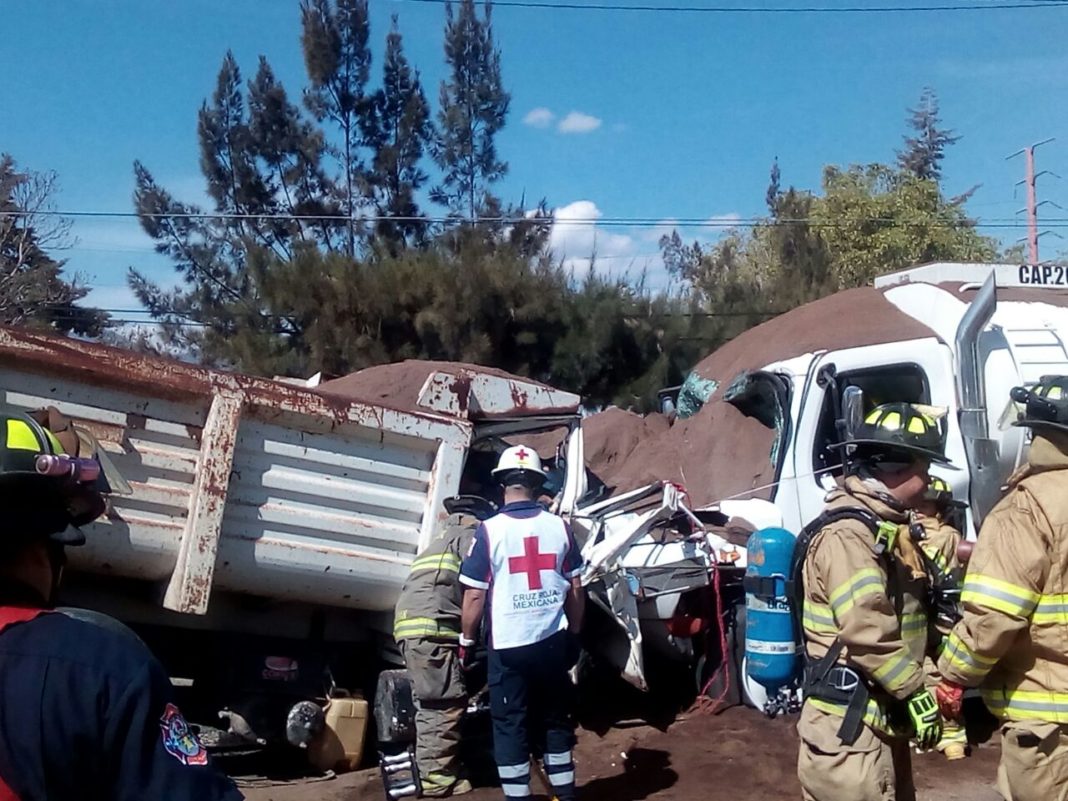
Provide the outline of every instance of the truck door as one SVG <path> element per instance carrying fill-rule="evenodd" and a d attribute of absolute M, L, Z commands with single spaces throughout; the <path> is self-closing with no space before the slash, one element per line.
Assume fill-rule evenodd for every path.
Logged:
<path fill-rule="evenodd" d="M 793 456 L 796 475 L 798 523 L 801 527 L 819 514 L 823 507 L 826 493 L 835 486 L 842 474 L 841 451 L 830 447 L 841 440 L 835 424 L 834 408 L 828 385 L 818 379 L 820 372 L 833 365 L 836 372 L 839 392 L 848 386 L 857 386 L 864 391 L 865 412 L 882 403 L 897 401 L 924 403 L 948 408 L 947 456 L 958 466 L 967 466 L 956 417 L 955 387 L 950 349 L 934 337 L 924 339 L 826 352 L 814 362 L 800 410 Z M 940 471 L 936 466 L 936 471 L 955 488 L 957 497 L 967 497 L 967 470 Z"/>

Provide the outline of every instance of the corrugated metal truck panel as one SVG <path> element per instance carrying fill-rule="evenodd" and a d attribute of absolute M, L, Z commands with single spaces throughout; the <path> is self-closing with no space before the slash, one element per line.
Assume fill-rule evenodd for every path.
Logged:
<path fill-rule="evenodd" d="M 330 399 L 306 389 L 35 333 L 0 328 L 0 401 L 25 410 L 53 405 L 94 433 L 134 493 L 113 496 L 110 516 L 87 527 L 88 546 L 71 552 L 73 569 L 164 582 L 166 608 L 203 615 L 214 589 L 274 598 L 377 610 L 391 607 L 412 559 L 442 518 L 441 499 L 455 491 L 472 426 L 464 421 Z"/>

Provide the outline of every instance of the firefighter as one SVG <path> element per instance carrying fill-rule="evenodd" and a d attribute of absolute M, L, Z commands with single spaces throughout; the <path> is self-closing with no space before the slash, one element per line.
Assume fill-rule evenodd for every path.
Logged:
<path fill-rule="evenodd" d="M 806 661 L 803 710 L 797 727 L 801 740 L 797 770 L 806 801 L 873 801 L 914 799 L 908 740 L 910 733 L 923 748 L 932 747 L 941 737 L 941 720 L 933 697 L 923 684 L 922 660 L 927 638 L 927 616 L 923 605 L 924 577 L 900 558 L 899 534 L 908 534 L 908 510 L 926 491 L 930 462 L 949 463 L 944 454 L 944 432 L 930 411 L 904 402 L 878 406 L 840 447 L 845 447 L 847 469 L 842 488 L 830 492 L 824 512 L 802 534 L 798 541 Z"/>
<path fill-rule="evenodd" d="M 395 612 L 394 636 L 403 655 L 411 680 L 416 712 L 416 755 L 422 795 L 429 797 L 464 794 L 472 790 L 471 782 L 458 776 L 458 758 L 461 718 L 468 702 L 458 654 L 462 596 L 459 574 L 462 558 L 468 552 L 479 522 L 493 514 L 494 507 L 482 498 L 472 495 L 461 495 L 444 502 L 449 516 L 443 531 L 415 558 L 402 589 Z"/>
<path fill-rule="evenodd" d="M 963 616 L 948 637 L 938 665 L 943 678 L 935 693 L 945 716 L 959 719 L 964 688 L 979 687 L 986 705 L 1001 721 L 1002 745 L 998 784 L 1002 795 L 1011 801 L 1068 799 L 1068 621 L 1068 376 L 1044 376 L 1032 389 L 1014 388 L 1011 398 L 1024 409 L 1015 425 L 1031 428 L 1032 440 L 1027 461 L 1009 480 L 1007 493 L 985 519 L 967 568 L 961 599 Z"/>
<path fill-rule="evenodd" d="M 959 619 L 958 604 L 962 571 L 958 555 L 958 548 L 963 538 L 960 529 L 964 524 L 958 519 L 966 504 L 954 500 L 949 485 L 941 478 L 933 476 L 927 490 L 915 509 L 914 524 L 919 526 L 920 534 L 918 544 L 923 553 L 925 569 L 928 575 L 929 649 L 924 661 L 925 673 L 925 686 L 932 691 L 942 679 L 930 654 L 938 654 L 953 624 Z M 943 737 L 935 748 L 951 762 L 966 757 L 967 741 L 965 729 L 959 722 L 946 719 L 943 723 Z"/>
<path fill-rule="evenodd" d="M 499 513 L 479 526 L 470 552 L 460 571 L 464 586 L 461 648 L 465 662 L 471 658 L 484 609 L 488 605 L 489 686 L 495 757 L 504 793 L 508 800 L 531 799 L 531 746 L 543 752 L 545 772 L 559 801 L 575 799 L 575 771 L 573 761 L 572 686 L 568 672 L 578 656 L 577 642 L 584 611 L 584 596 L 580 581 L 581 557 L 567 523 L 543 509 L 535 499 L 546 477 L 536 451 L 520 444 L 505 450 L 492 474 L 504 488 L 504 504 Z M 535 732 L 541 742 L 533 743 Z"/>
<path fill-rule="evenodd" d="M 99 489 L 100 462 L 68 453 L 57 436 L 28 415 L 0 414 L 0 495 L 5 523 L 0 540 L 0 799 L 15 801 L 62 801 L 91 798 L 131 801 L 148 798 L 196 801 L 236 801 L 243 798 L 233 784 L 213 767 L 205 749 L 178 709 L 168 674 L 137 638 L 117 624 L 104 626 L 52 611 L 65 560 L 65 547 L 85 544 L 85 536 L 77 527 L 103 515 L 107 505 Z"/>

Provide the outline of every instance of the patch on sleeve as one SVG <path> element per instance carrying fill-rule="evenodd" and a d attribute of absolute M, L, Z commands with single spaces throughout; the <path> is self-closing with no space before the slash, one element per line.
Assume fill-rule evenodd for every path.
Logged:
<path fill-rule="evenodd" d="M 167 753 L 184 765 L 206 765 L 208 761 L 207 752 L 178 709 L 174 704 L 168 703 L 160 720 L 163 746 Z"/>

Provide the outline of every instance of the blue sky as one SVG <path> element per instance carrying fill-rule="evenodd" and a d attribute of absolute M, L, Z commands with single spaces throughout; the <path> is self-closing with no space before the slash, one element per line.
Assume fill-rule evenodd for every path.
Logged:
<path fill-rule="evenodd" d="M 605 270 L 634 272 L 649 265 L 663 226 L 597 227 L 592 218 L 729 219 L 761 214 L 769 166 L 777 155 L 785 183 L 816 189 L 823 165 L 890 160 L 901 141 L 906 111 L 927 84 L 939 91 L 944 122 L 963 136 L 944 163 L 948 193 L 982 184 L 968 208 L 987 220 L 1012 217 L 1023 201 L 1012 185 L 1022 176 L 1023 161 L 1004 158 L 1030 141 L 1058 137 L 1038 151 L 1039 167 L 1068 175 L 1068 6 L 1047 9 L 868 14 L 706 14 L 495 8 L 494 22 L 513 110 L 498 145 L 511 170 L 498 190 L 508 200 L 545 198 L 566 217 L 592 220 L 589 224 L 558 227 L 553 241 L 563 257 L 584 258 L 595 245 Z M 202 199 L 195 131 L 197 109 L 212 90 L 221 59 L 232 48 L 247 78 L 264 54 L 295 99 L 304 83 L 297 0 L 60 0 L 4 0 L 3 19 L 8 32 L 0 45 L 0 147 L 26 168 L 58 171 L 62 189 L 57 203 L 63 210 L 131 212 L 132 162 L 140 158 L 180 199 Z M 127 266 L 139 266 L 166 283 L 174 280 L 133 219 L 77 220 L 77 244 L 65 254 L 71 270 L 85 274 L 94 288 L 93 301 L 110 309 L 134 305 L 123 281 Z M 422 73 L 431 100 L 444 73 L 441 41 L 444 7 L 401 0 L 371 0 L 373 44 L 380 57 L 391 14 L 397 14 L 408 55 Z M 1040 183 L 1040 197 L 1068 205 L 1068 185 L 1052 177 Z M 752 5 L 787 6 L 801 0 L 752 0 Z M 1012 242 L 1023 231 L 991 231 Z M 727 0 L 692 0 L 693 5 L 725 5 Z M 1045 250 L 1062 250 L 1063 244 L 1048 238 Z M 689 233 L 712 237 L 714 228 Z"/>

